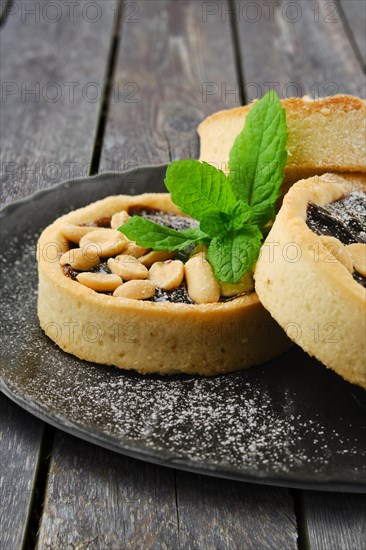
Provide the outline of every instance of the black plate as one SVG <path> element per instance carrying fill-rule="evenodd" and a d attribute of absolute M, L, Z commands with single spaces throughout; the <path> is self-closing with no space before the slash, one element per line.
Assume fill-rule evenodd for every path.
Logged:
<path fill-rule="evenodd" d="M 3 392 L 21 406 L 47 422 L 84 439 L 125 454 L 164 465 L 222 477 L 284 486 L 360 492 L 364 490 L 366 474 L 366 441 L 365 424 L 366 392 L 347 383 L 296 347 L 270 363 L 244 371 L 212 378 L 185 376 L 165 377 L 140 375 L 81 361 L 61 351 L 40 330 L 36 316 L 37 276 L 35 253 L 37 238 L 43 228 L 63 213 L 109 195 L 164 190 L 163 182 L 166 166 L 142 168 L 118 174 L 105 174 L 92 178 L 64 183 L 7 206 L 2 213 L 3 276 L 2 285 L 3 350 L 1 368 Z"/>

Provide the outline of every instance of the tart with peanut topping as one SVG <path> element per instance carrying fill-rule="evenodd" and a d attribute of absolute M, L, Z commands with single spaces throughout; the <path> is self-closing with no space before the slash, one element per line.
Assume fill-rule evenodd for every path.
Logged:
<path fill-rule="evenodd" d="M 253 290 L 252 273 L 247 273 L 237 284 L 221 283 L 215 278 L 203 245 L 180 252 L 163 250 L 154 251 L 130 241 L 123 233 L 123 226 L 132 216 L 153 220 L 167 227 L 185 229 L 197 227 L 197 222 L 179 211 L 168 194 L 145 194 L 138 196 L 116 196 L 107 198 L 63 216 L 57 220 L 42 233 L 38 246 L 39 280 L 38 314 L 43 331 L 63 349 L 82 359 L 146 373 L 172 374 L 177 373 L 194 373 L 209 375 L 228 372 L 264 362 L 286 350 L 291 344 L 284 332 L 262 306 Z M 58 261 L 48 250 L 58 250 Z"/>
<path fill-rule="evenodd" d="M 300 181 L 294 185 L 285 197 L 283 205 L 265 242 L 255 269 L 255 288 L 262 303 L 290 337 L 308 353 L 314 356 L 345 379 L 366 389 L 366 177 L 362 175 L 342 175 L 327 174 L 322 176 Z"/>
<path fill-rule="evenodd" d="M 292 237 L 293 242 L 280 242 L 287 250 L 311 232 L 311 212 L 305 224 L 303 210 L 314 211 L 318 222 L 324 209 L 323 193 L 336 202 L 353 187 L 363 189 L 364 181 L 355 171 L 365 171 L 362 128 L 365 103 L 355 98 L 341 96 L 333 101 L 312 102 L 307 99 L 281 103 L 275 92 L 269 92 L 263 99 L 234 113 L 235 125 L 230 115 L 226 129 L 224 170 L 217 169 L 217 161 L 208 154 L 222 149 L 222 128 L 216 125 L 226 114 L 212 117 L 200 127 L 202 161 L 189 160 L 172 162 L 167 169 L 165 184 L 170 194 L 110 197 L 60 218 L 41 235 L 39 254 L 39 316 L 43 329 L 62 348 L 84 359 L 142 372 L 168 374 L 182 372 L 211 375 L 243 368 L 266 361 L 287 349 L 290 340 L 263 307 L 253 289 L 253 273 L 261 246 L 273 223 L 279 198 L 296 177 L 287 158 L 303 146 L 296 160 L 302 176 L 315 173 L 319 151 L 327 156 L 319 171 L 355 172 L 354 176 L 325 176 L 296 184 L 269 235 Z M 364 368 L 358 347 L 364 331 L 362 287 L 365 269 L 363 242 L 349 242 L 345 248 L 338 233 L 327 232 L 318 236 L 319 259 L 329 252 L 338 264 L 331 273 L 325 266 L 309 266 L 306 254 L 298 265 L 285 255 L 281 262 L 259 258 L 255 279 L 260 299 L 295 341 L 288 328 L 291 323 L 301 331 L 300 345 L 350 381 L 365 387 Z M 304 323 L 310 320 L 316 324 L 308 330 L 327 330 L 340 321 L 343 332 L 336 345 L 332 339 L 319 342 L 319 334 L 314 335 L 315 347 L 304 333 Z M 52 242 L 59 248 L 59 262 L 47 262 L 47 248 Z M 337 154 L 329 137 L 339 134 L 342 139 L 342 156 Z M 315 313 L 325 296 L 329 304 L 318 318 Z M 312 286 L 299 293 L 301 284 L 311 282 Z M 289 264 L 301 266 L 305 274 L 290 268 Z M 320 134 L 316 120 L 325 122 Z M 334 321 L 325 318 L 328 314 L 337 317 Z M 307 293 L 316 301 L 307 302 Z M 298 211 L 291 210 L 293 204 L 298 204 Z M 331 177 L 337 181 L 329 188 Z M 333 286 L 338 277 L 342 284 Z M 292 230 L 301 229 L 298 237 Z"/>
<path fill-rule="evenodd" d="M 232 150 L 233 170 L 228 175 L 207 163 L 194 160 L 174 161 L 168 166 L 164 183 L 170 194 L 147 194 L 133 197 L 122 195 L 108 198 L 63 216 L 43 232 L 39 244 L 39 290 L 38 315 L 44 332 L 63 349 L 83 359 L 146 373 L 194 373 L 210 375 L 232 371 L 267 361 L 287 349 L 291 342 L 262 306 L 254 292 L 252 273 L 268 223 L 273 219 L 286 161 L 286 114 L 276 94 L 271 92 L 253 106 Z M 47 250 L 50 242 L 59 248 L 59 262 L 47 262 Z M 236 169 L 241 161 L 250 168 L 249 172 Z"/>

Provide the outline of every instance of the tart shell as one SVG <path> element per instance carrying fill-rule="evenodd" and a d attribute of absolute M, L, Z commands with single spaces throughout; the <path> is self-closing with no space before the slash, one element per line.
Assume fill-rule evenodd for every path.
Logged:
<path fill-rule="evenodd" d="M 114 366 L 124 369 L 132 369 L 145 374 L 151 373 L 166 374 L 184 373 L 210 375 L 228 372 L 262 363 L 280 354 L 289 348 L 291 343 L 284 332 L 260 303 L 255 292 L 241 296 L 227 302 L 208 304 L 184 304 L 180 303 L 140 301 L 100 294 L 65 276 L 59 262 L 60 256 L 70 248 L 70 244 L 60 231 L 64 224 L 85 224 L 134 206 L 145 207 L 181 214 L 171 200 L 169 194 L 145 194 L 137 196 L 122 195 L 109 197 L 61 217 L 44 230 L 39 240 L 37 254 L 39 273 L 38 314 L 41 326 L 48 337 L 65 351 L 85 360 Z"/>
<path fill-rule="evenodd" d="M 348 95 L 336 95 L 334 96 L 313 100 L 306 96 L 302 98 L 294 97 L 280 100 L 286 112 L 286 122 L 288 130 L 288 139 L 287 143 L 288 155 L 287 162 L 284 170 L 285 178 L 282 188 L 283 194 L 298 180 L 326 173 L 366 172 L 365 133 L 365 125 L 366 105 L 364 100 Z M 213 164 L 224 171 L 228 171 L 228 167 L 230 150 L 237 136 L 241 132 L 247 115 L 254 104 L 247 105 L 217 112 L 204 119 L 198 127 L 198 133 L 200 137 L 200 160 Z"/>
<path fill-rule="evenodd" d="M 294 185 L 284 199 L 283 205 L 265 242 L 255 269 L 255 288 L 262 303 L 293 341 L 300 345 L 307 353 L 314 356 L 345 379 L 366 389 L 366 289 L 356 281 L 349 270 L 324 247 L 322 239 L 306 225 L 307 206 L 310 201 L 321 206 L 337 200 L 353 191 L 366 191 L 366 177 L 362 175 L 348 175 L 342 176 L 327 174 L 300 181 Z"/>

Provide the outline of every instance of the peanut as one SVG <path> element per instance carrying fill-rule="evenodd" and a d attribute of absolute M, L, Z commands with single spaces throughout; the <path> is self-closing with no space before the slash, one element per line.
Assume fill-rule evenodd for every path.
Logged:
<path fill-rule="evenodd" d="M 105 274 L 86 272 L 84 272 L 77 275 L 78 282 L 87 287 L 100 292 L 108 292 L 113 291 L 123 283 L 120 277 L 114 274 Z"/>
<path fill-rule="evenodd" d="M 139 256 L 139 261 L 144 265 L 149 268 L 150 267 L 156 262 L 163 262 L 167 260 L 171 259 L 175 256 L 176 252 L 162 251 L 152 251 L 140 257 Z"/>
<path fill-rule="evenodd" d="M 141 300 L 148 299 L 154 296 L 155 292 L 155 286 L 151 281 L 147 280 L 131 280 L 116 289 L 113 295 L 116 297 L 128 298 L 130 299 Z"/>
<path fill-rule="evenodd" d="M 160 288 L 164 290 L 171 290 L 180 286 L 182 282 L 184 275 L 184 265 L 182 261 L 176 260 L 168 260 L 165 262 L 157 262 L 152 265 L 149 271 L 149 279 L 153 282 L 155 286 Z"/>
<path fill-rule="evenodd" d="M 126 246 L 124 252 L 137 258 L 146 254 L 150 250 L 147 248 L 141 247 L 134 242 L 130 240 L 124 235 L 126 242 Z M 130 217 L 127 211 L 123 209 L 123 211 L 117 213 L 112 216 L 111 221 L 111 226 L 113 229 L 117 229 L 127 222 Z"/>
<path fill-rule="evenodd" d="M 116 259 L 110 258 L 107 263 L 110 270 L 114 273 L 120 276 L 123 280 L 142 279 L 148 279 L 148 272 L 147 268 L 138 261 L 138 259 L 133 256 L 125 254 L 127 255 L 120 255 L 115 258 Z"/>
<path fill-rule="evenodd" d="M 198 253 L 187 261 L 185 265 L 185 273 L 188 289 L 188 293 L 191 299 L 198 304 L 218 302 L 220 298 L 220 286 L 214 275 L 213 271 L 210 264 L 205 258 L 203 253 Z"/>
<path fill-rule="evenodd" d="M 125 237 L 126 241 L 126 246 L 124 250 L 124 254 L 126 254 L 136 257 L 134 258 L 139 258 L 142 256 L 146 255 L 149 251 L 150 249 L 145 248 L 136 244 L 135 242 L 131 241 Z"/>
<path fill-rule="evenodd" d="M 79 244 L 81 248 L 87 247 L 94 248 L 100 257 L 111 257 L 121 253 L 126 245 L 126 239 L 121 233 L 113 229 L 105 228 L 98 228 L 98 230 L 86 235 L 81 239 Z"/>
<path fill-rule="evenodd" d="M 130 217 L 127 211 L 125 210 L 116 213 L 112 216 L 110 224 L 112 229 L 117 229 L 125 223 Z"/>
<path fill-rule="evenodd" d="M 81 238 L 90 233 L 99 229 L 98 227 L 80 226 L 72 224 L 66 224 L 61 227 L 61 233 L 70 241 L 78 244 Z"/>
<path fill-rule="evenodd" d="M 60 263 L 62 266 L 68 264 L 75 270 L 87 271 L 94 267 L 100 263 L 100 259 L 95 250 L 91 250 L 76 248 L 68 251 L 63 254 L 60 259 Z"/>

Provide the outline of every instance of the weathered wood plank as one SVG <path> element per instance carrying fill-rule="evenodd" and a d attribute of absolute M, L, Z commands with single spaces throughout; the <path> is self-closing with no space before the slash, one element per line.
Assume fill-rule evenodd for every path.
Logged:
<path fill-rule="evenodd" d="M 258 550 L 297 549 L 297 529 L 291 499 L 286 490 L 272 488 L 194 475 L 182 472 L 177 472 L 177 506 L 179 521 L 179 534 L 180 548 L 184 549 L 189 548 L 218 548 L 228 550 Z"/>
<path fill-rule="evenodd" d="M 366 534 L 366 499 L 365 495 L 337 494 L 323 493 L 303 491 L 303 504 L 306 520 L 306 527 L 308 535 L 308 539 L 312 550 L 360 550 L 365 548 Z"/>
<path fill-rule="evenodd" d="M 11 0 L 0 0 L 0 26 L 4 24 L 7 12 L 8 12 L 10 6 Z"/>
<path fill-rule="evenodd" d="M 366 63 L 366 31 L 365 33 L 366 25 L 366 2 L 358 0 L 339 0 L 343 13 L 346 19 L 346 23 L 350 32 L 353 36 L 364 64 Z"/>
<path fill-rule="evenodd" d="M 239 85 L 236 73 L 229 19 L 222 21 L 209 15 L 212 3 L 193 0 L 182 2 L 170 2 L 166 0 L 134 2 L 135 12 L 125 13 L 114 87 L 112 95 L 100 170 L 119 169 L 142 164 L 166 162 L 171 159 L 193 157 L 198 154 L 198 143 L 196 135 L 196 126 L 205 116 L 217 110 L 238 105 L 240 101 Z"/>
<path fill-rule="evenodd" d="M 0 479 L 0 549 L 20 549 L 24 542 L 30 507 L 33 496 L 35 479 L 39 458 L 43 426 L 42 422 L 29 415 L 3 395 L 0 393 L 0 462 L 1 466 Z"/>
<path fill-rule="evenodd" d="M 92 2 L 81 0 L 72 7 L 70 2 L 60 2 L 27 0 L 13 3 L 1 33 L 2 112 L 1 119 L 2 150 L 1 157 L 2 202 L 7 202 L 26 195 L 38 189 L 51 186 L 65 179 L 88 175 L 98 119 L 116 8 L 115 0 Z"/>
<path fill-rule="evenodd" d="M 285 490 L 269 488 L 177 472 L 177 484 L 175 496 L 175 471 L 121 456 L 75 439 L 71 436 L 57 432 L 43 517 L 38 542 L 38 549 L 65 548 L 115 549 L 154 548 L 179 548 L 183 550 L 198 548 L 247 549 L 297 549 L 296 528 L 291 499 Z"/>
<path fill-rule="evenodd" d="M 178 533 L 174 486 L 174 471 L 131 459 L 78 440 L 61 432 L 57 432 L 46 498 L 45 509 L 39 535 L 38 550 L 60 548 L 101 549 L 108 548 L 112 550 L 144 548 L 178 548 Z"/>
<path fill-rule="evenodd" d="M 98 3 L 94 1 L 92 7 L 85 9 L 88 3 L 84 0 L 77 2 L 70 12 L 70 3 L 27 1 L 13 3 L 1 33 L 1 68 L 2 88 L 0 125 L 2 142 L 1 155 L 2 202 L 6 203 L 43 187 L 52 185 L 65 178 L 88 173 L 93 150 L 95 130 L 99 115 L 100 101 L 94 101 L 92 92 L 103 88 L 104 78 L 115 14 L 115 2 L 111 0 L 100 2 L 101 11 L 97 11 Z M 0 533 L 4 544 L 1 548 L 20 548 L 24 537 L 42 440 L 42 424 L 1 397 L 1 429 L 0 450 L 1 454 L 2 510 Z"/>
<path fill-rule="evenodd" d="M 236 21 L 241 53 L 242 66 L 245 77 L 245 90 L 248 100 L 261 96 L 271 88 L 276 90 L 281 97 L 299 96 L 308 94 L 316 98 L 323 96 L 331 96 L 337 93 L 348 93 L 365 97 L 365 78 L 359 60 L 354 51 L 346 33 L 336 3 L 323 0 L 316 2 L 291 2 L 284 0 L 270 2 L 259 0 L 255 3 L 236 2 Z"/>

